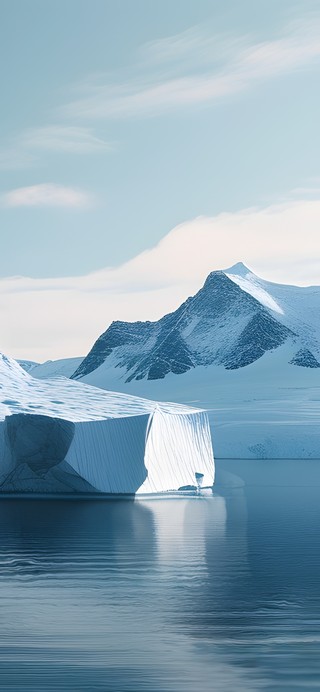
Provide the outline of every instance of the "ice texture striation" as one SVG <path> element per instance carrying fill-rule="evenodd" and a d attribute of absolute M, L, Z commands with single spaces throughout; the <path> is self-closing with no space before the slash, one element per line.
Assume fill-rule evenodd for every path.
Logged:
<path fill-rule="evenodd" d="M 61 377 L 43 380 L 35 379 L 20 367 L 16 361 L 0 354 L 0 491 L 5 492 L 134 494 L 177 490 L 181 487 L 195 484 L 195 473 L 204 473 L 204 485 L 212 486 L 214 479 L 214 463 L 210 432 L 207 416 L 202 410 L 177 404 L 161 403 L 129 395 L 106 391 Z"/>

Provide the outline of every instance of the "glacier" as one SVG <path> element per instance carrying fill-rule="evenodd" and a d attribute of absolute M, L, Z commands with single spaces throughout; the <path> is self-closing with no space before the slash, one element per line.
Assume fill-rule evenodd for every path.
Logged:
<path fill-rule="evenodd" d="M 0 493 L 61 493 L 150 494 L 177 490 L 190 487 L 196 490 L 200 479 L 203 486 L 212 487 L 214 480 L 214 461 L 210 430 L 207 414 L 201 409 L 177 404 L 163 403 L 125 394 L 106 391 L 62 377 L 40 380 L 33 377 L 12 359 L 0 354 Z"/>

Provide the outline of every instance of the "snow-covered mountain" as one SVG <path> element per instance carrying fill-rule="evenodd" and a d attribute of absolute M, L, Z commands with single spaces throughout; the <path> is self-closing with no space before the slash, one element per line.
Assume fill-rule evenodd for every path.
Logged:
<path fill-rule="evenodd" d="M 169 373 L 180 375 L 197 366 L 221 365 L 230 370 L 245 367 L 259 359 L 267 352 L 278 348 L 285 343 L 293 344 L 292 362 L 298 366 L 320 368 L 320 321 L 319 317 L 320 301 L 320 288 L 300 288 L 273 284 L 260 280 L 241 263 L 227 270 L 212 272 L 196 295 L 187 299 L 176 311 L 155 322 L 113 322 L 106 332 L 100 336 L 87 356 L 72 375 L 74 379 L 86 378 L 99 368 L 121 368 L 124 381 L 145 379 L 152 380 L 165 378 Z"/>
<path fill-rule="evenodd" d="M 39 365 L 39 363 L 34 361 L 26 360 L 22 360 L 18 359 L 17 361 L 22 369 L 26 371 L 26 372 L 30 372 L 33 369 Z"/>
<path fill-rule="evenodd" d="M 72 358 L 68 358 L 56 360 L 50 360 L 40 364 L 36 363 L 31 364 L 29 361 L 18 361 L 21 367 L 38 379 L 53 378 L 62 376 L 68 378 L 72 375 L 79 366 L 83 360 L 83 357 L 76 357 Z M 28 367 L 29 362 L 30 366 Z"/>
<path fill-rule="evenodd" d="M 176 311 L 156 322 L 114 322 L 96 342 L 72 377 L 99 387 L 164 401 L 169 400 L 200 406 L 208 411 L 216 458 L 320 458 L 320 358 L 319 353 L 320 331 L 320 287 L 303 288 L 277 285 L 258 278 L 241 263 L 227 270 L 211 273 L 198 293 L 189 299 Z"/>

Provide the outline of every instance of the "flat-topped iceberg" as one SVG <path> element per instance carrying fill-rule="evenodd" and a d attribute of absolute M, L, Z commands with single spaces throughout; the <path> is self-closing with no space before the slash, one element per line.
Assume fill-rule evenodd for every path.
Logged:
<path fill-rule="evenodd" d="M 145 494 L 163 492 L 196 485 L 201 477 L 201 486 L 212 486 L 214 479 L 214 463 L 210 431 L 206 413 L 202 410 L 176 404 L 156 402 L 129 395 L 106 391 L 61 377 L 44 380 L 37 380 L 24 371 L 16 361 L 0 354 L 0 492 L 71 493 Z"/>

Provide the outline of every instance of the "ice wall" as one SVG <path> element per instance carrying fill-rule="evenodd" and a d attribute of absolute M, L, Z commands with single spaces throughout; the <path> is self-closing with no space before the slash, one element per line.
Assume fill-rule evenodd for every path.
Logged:
<path fill-rule="evenodd" d="M 145 451 L 146 437 L 149 415 L 143 415 L 123 418 L 78 423 L 76 426 L 74 439 L 65 459 L 75 471 L 101 492 L 116 494 L 126 493 L 131 494 L 136 493 L 147 477 L 147 469 L 145 465 Z"/>
<path fill-rule="evenodd" d="M 185 486 L 196 486 L 195 473 L 200 473 L 204 475 L 203 486 L 212 486 L 214 479 L 214 462 L 210 430 L 207 415 L 203 412 L 188 414 L 171 414 L 164 412 L 159 405 L 151 416 L 145 455 L 145 463 L 148 470 L 148 477 L 139 489 L 137 493 L 151 493 L 167 491 Z"/>

